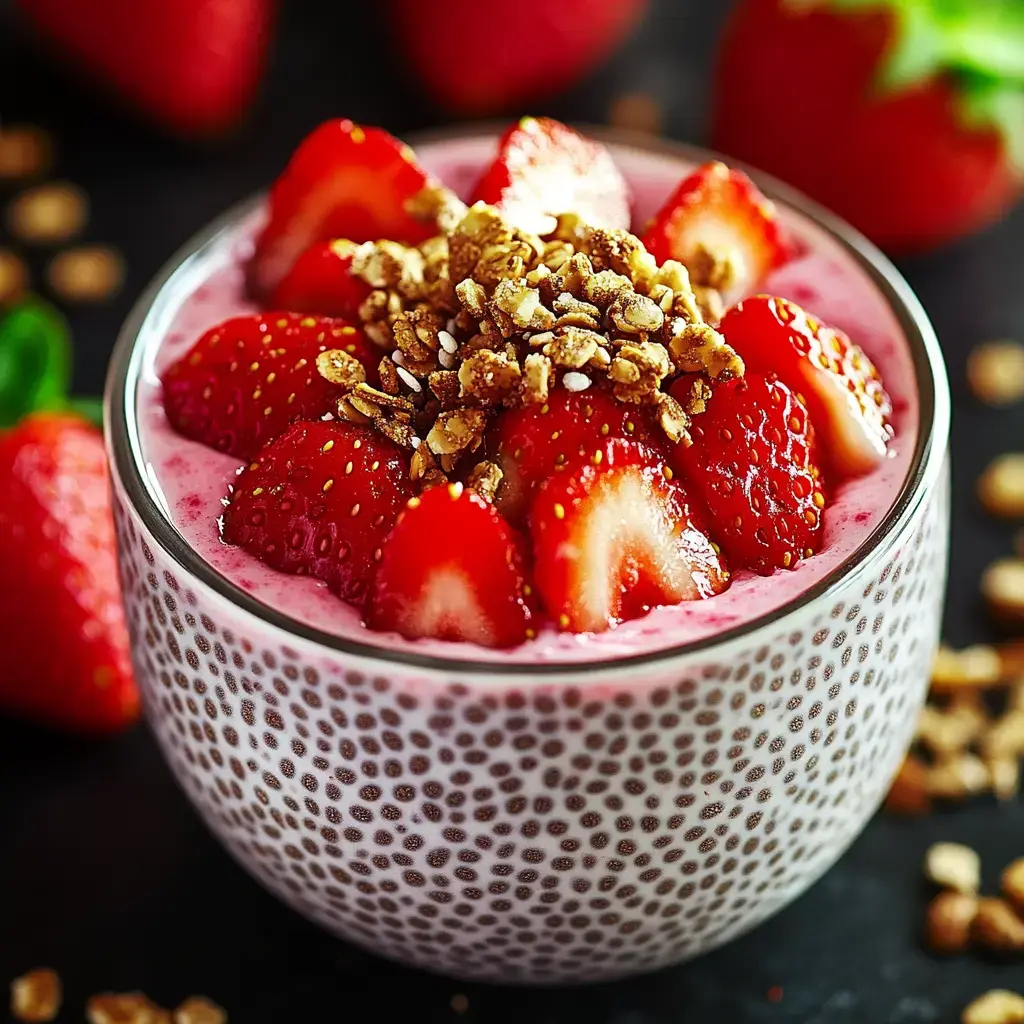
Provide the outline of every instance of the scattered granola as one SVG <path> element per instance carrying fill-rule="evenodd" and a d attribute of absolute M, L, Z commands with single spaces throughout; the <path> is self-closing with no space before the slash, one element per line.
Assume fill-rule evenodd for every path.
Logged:
<path fill-rule="evenodd" d="M 928 905 L 925 922 L 925 941 L 934 952 L 949 953 L 961 952 L 969 948 L 972 936 L 972 927 L 977 912 L 978 900 L 976 895 L 953 891 L 943 891 L 936 895 Z"/>
<path fill-rule="evenodd" d="M 17 300 L 23 293 L 28 286 L 29 278 L 28 268 L 22 259 L 13 252 L 7 249 L 0 249 L 0 306 Z"/>
<path fill-rule="evenodd" d="M 986 342 L 978 346 L 970 353 L 967 363 L 967 379 L 972 391 L 981 401 L 994 406 L 1005 406 L 1024 399 L 1024 344 L 1008 340 Z"/>
<path fill-rule="evenodd" d="M 960 1024 L 1024 1024 L 1024 996 L 1005 990 L 992 990 L 975 999 L 963 1012 Z"/>
<path fill-rule="evenodd" d="M 1004 953 L 1024 952 L 1024 922 L 1011 905 L 1000 898 L 984 898 L 979 901 L 973 925 L 973 933 L 979 944 L 988 949 Z"/>
<path fill-rule="evenodd" d="M 1019 626 L 1024 624 L 1024 558 L 1014 557 L 1007 557 L 998 560 L 990 565 L 982 576 L 981 589 L 990 611 L 997 620 L 1011 626 Z"/>
<path fill-rule="evenodd" d="M 62 984 L 56 972 L 48 968 L 40 968 L 31 971 L 13 981 L 11 987 L 10 1012 L 16 1020 L 30 1024 L 53 1021 L 60 1011 L 62 999 Z"/>
<path fill-rule="evenodd" d="M 173 1024 L 227 1024 L 228 1018 L 226 1011 L 215 1003 L 203 996 L 192 996 L 184 1001 L 174 1012 L 173 1019 Z"/>
<path fill-rule="evenodd" d="M 642 133 L 658 135 L 662 126 L 662 112 L 657 100 L 650 94 L 639 92 L 628 92 L 614 98 L 608 110 L 608 121 L 611 125 Z"/>
<path fill-rule="evenodd" d="M 728 261 L 703 253 L 698 277 L 704 294 L 698 298 L 686 267 L 670 259 L 660 268 L 638 238 L 624 231 L 588 228 L 572 215 L 557 217 L 550 233 L 538 238 L 507 223 L 498 210 L 481 202 L 468 209 L 443 187 L 430 186 L 414 200 L 416 215 L 435 219 L 443 233 L 414 248 L 391 242 L 364 242 L 353 255 L 352 272 L 373 289 L 358 312 L 367 336 L 385 351 L 379 367 L 380 388 L 373 388 L 339 352 L 324 353 L 317 364 L 322 375 L 347 389 L 337 408 L 342 418 L 370 424 L 405 448 L 421 452 L 410 473 L 423 484 L 449 475 L 465 455 L 479 449 L 491 417 L 500 408 L 544 403 L 554 389 L 609 388 L 620 402 L 646 406 L 671 442 L 690 443 L 689 419 L 704 410 L 711 380 L 743 375 L 743 362 L 708 321 L 706 311 L 721 300 L 715 287 L 728 281 Z M 665 390 L 679 372 L 694 375 L 686 408 Z"/>
<path fill-rule="evenodd" d="M 120 994 L 108 993 L 92 996 L 86 1004 L 86 1019 L 89 1024 L 173 1024 L 170 1012 L 156 1005 L 140 992 Z"/>
<path fill-rule="evenodd" d="M 1000 518 L 1024 518 L 1024 451 L 999 455 L 987 468 L 978 480 L 978 491 L 980 499 L 989 513 Z"/>
<path fill-rule="evenodd" d="M 88 215 L 88 202 L 83 190 L 69 183 L 55 182 L 36 186 L 23 192 L 12 200 L 7 213 L 8 226 L 12 235 L 24 242 L 36 245 L 48 245 L 66 242 L 79 233 L 84 226 Z"/>
<path fill-rule="evenodd" d="M 71 248 L 60 253 L 50 262 L 47 272 L 49 285 L 54 294 L 65 301 L 86 303 L 105 301 L 118 292 L 123 284 L 125 269 L 122 257 L 112 248 L 100 245 Z"/>
<path fill-rule="evenodd" d="M 12 180 L 37 176 L 46 171 L 51 161 L 53 145 L 50 135 L 42 129 L 27 125 L 7 125 L 0 128 L 0 180 Z"/>
<path fill-rule="evenodd" d="M 1001 878 L 1001 889 L 1004 896 L 1014 907 L 1019 913 L 1024 914 L 1024 856 L 1014 861 L 1004 869 Z"/>
<path fill-rule="evenodd" d="M 965 894 L 974 894 L 979 891 L 981 879 L 981 861 L 976 851 L 962 844 L 942 842 L 931 845 L 926 854 L 924 866 L 926 878 L 942 888 Z"/>

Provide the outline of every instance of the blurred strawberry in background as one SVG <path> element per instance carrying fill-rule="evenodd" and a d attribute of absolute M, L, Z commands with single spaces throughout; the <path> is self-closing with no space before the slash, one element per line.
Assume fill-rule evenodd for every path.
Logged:
<path fill-rule="evenodd" d="M 15 0 L 16 6 L 44 44 L 83 69 L 87 74 L 152 120 L 177 133 L 192 136 L 215 135 L 231 127 L 248 109 L 259 81 L 272 19 L 272 0 Z"/>
<path fill-rule="evenodd" d="M 66 391 L 71 369 L 71 345 L 66 323 L 57 311 L 40 299 L 28 298 L 0 316 L 0 547 L 0 644 L 8 655 L 0 681 L 0 710 L 65 730 L 89 734 L 115 733 L 133 723 L 139 715 L 139 700 L 130 665 L 129 642 L 120 598 L 107 459 L 99 423 L 99 402 L 69 400 Z"/>
<path fill-rule="evenodd" d="M 1024 2 L 1020 0 L 739 0 L 723 39 L 718 65 L 714 117 L 714 146 L 798 187 L 843 216 L 885 248 L 901 252 L 925 249 L 954 239 L 998 219 L 1019 196 L 1024 182 Z"/>
<path fill-rule="evenodd" d="M 484 115 L 525 105 L 568 87 L 610 54 L 637 23 L 647 5 L 645 0 L 534 0 L 512 11 L 478 0 L 393 0 L 390 23 L 401 53 L 436 102 L 461 115 Z"/>

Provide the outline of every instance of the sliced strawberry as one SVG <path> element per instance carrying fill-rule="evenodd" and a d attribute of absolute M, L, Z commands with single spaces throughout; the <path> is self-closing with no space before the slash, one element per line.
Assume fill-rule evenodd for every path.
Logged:
<path fill-rule="evenodd" d="M 331 411 L 343 390 L 317 373 L 316 358 L 325 349 L 344 349 L 370 370 L 376 359 L 362 331 L 340 320 L 294 313 L 274 312 L 237 317 L 224 322 L 205 333 L 185 355 L 165 371 L 162 378 L 165 411 L 173 427 L 182 434 L 224 452 L 251 459 L 266 442 L 282 433 L 293 421 L 316 419 Z"/>
<path fill-rule="evenodd" d="M 824 325 L 790 300 L 756 295 L 728 311 L 719 328 L 743 359 L 749 373 L 775 374 L 803 397 L 821 439 L 826 469 L 838 479 L 867 473 L 886 457 L 887 444 L 894 434 L 890 421 L 893 406 L 877 370 L 863 350 L 840 331 Z"/>
<path fill-rule="evenodd" d="M 240 472 L 223 517 L 223 540 L 243 548 L 273 568 L 288 573 L 307 574 L 326 581 L 331 590 L 350 602 L 361 605 L 383 541 L 412 491 L 406 459 L 394 444 L 371 429 L 344 423 L 318 421 L 294 425 L 265 448 L 254 462 Z"/>
<path fill-rule="evenodd" d="M 745 377 L 717 385 L 704 413 L 695 416 L 691 428 L 692 446 L 677 445 L 673 452 L 672 463 L 695 499 L 703 501 L 709 521 L 733 568 L 748 568 L 765 575 L 782 568 L 790 568 L 819 549 L 822 537 L 822 514 L 825 504 L 812 424 L 802 401 L 780 380 L 747 373 Z"/>
<path fill-rule="evenodd" d="M 517 521 L 527 512 L 534 488 L 546 479 L 583 459 L 600 458 L 609 439 L 621 438 L 656 444 L 657 438 L 643 409 L 617 401 L 608 391 L 593 389 L 573 393 L 560 388 L 551 393 L 547 402 L 540 406 L 525 406 L 504 412 L 496 420 L 488 442 L 504 475 L 497 497 L 498 508 L 510 519 Z"/>
<path fill-rule="evenodd" d="M 343 237 L 358 242 L 381 239 L 416 243 L 428 237 L 433 229 L 412 217 L 406 205 L 427 183 L 428 178 L 411 149 L 380 128 L 363 128 L 346 119 L 327 121 L 312 132 L 297 148 L 284 172 L 273 185 L 269 199 L 269 221 L 259 237 L 249 271 L 249 287 L 258 297 L 271 295 L 302 253 L 315 243 Z"/>
<path fill-rule="evenodd" d="M 684 179 L 657 213 L 645 231 L 643 242 L 659 263 L 672 258 L 692 267 L 700 248 L 728 256 L 733 264 L 734 280 L 725 291 L 726 301 L 732 301 L 754 290 L 771 271 L 786 261 L 787 251 L 774 206 L 759 190 L 746 174 L 715 161 L 701 167 Z"/>
<path fill-rule="evenodd" d="M 359 307 L 371 292 L 370 286 L 350 272 L 356 244 L 346 239 L 337 239 L 332 241 L 314 244 L 302 254 L 275 290 L 272 303 L 274 308 L 343 318 L 357 323 Z"/>
<path fill-rule="evenodd" d="M 544 233 L 549 230 L 551 214 L 576 213 L 588 224 L 597 227 L 628 229 L 630 222 L 630 197 L 629 188 L 606 147 L 586 138 L 560 122 L 547 118 L 525 117 L 508 129 L 500 141 L 497 155 L 476 186 L 474 199 L 498 206 L 512 223 L 526 231 Z"/>
<path fill-rule="evenodd" d="M 599 632 L 646 613 L 654 606 L 709 597 L 725 589 L 729 577 L 722 558 L 694 520 L 685 491 L 671 477 L 660 457 L 635 442 L 616 440 L 606 444 L 599 464 L 586 460 L 549 479 L 536 493 L 530 515 L 537 589 L 546 610 L 561 630 L 576 632 Z"/>
<path fill-rule="evenodd" d="M 501 648 L 515 646 L 531 636 L 531 614 L 527 601 L 529 590 L 523 572 L 519 538 L 499 512 L 472 491 L 453 484 L 429 489 L 410 502 L 385 541 L 367 607 L 367 624 L 374 629 L 395 631 L 409 638 L 431 637 Z"/>

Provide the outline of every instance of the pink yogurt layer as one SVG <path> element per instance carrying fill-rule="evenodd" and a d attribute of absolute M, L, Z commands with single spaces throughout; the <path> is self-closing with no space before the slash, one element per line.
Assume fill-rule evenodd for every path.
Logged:
<path fill-rule="evenodd" d="M 297 620 L 338 636 L 391 649 L 450 658 L 525 663 L 601 661 L 651 652 L 710 637 L 776 610 L 830 574 L 856 551 L 895 502 L 913 456 L 918 426 L 918 405 L 912 360 L 896 317 L 865 271 L 828 235 L 794 211 L 782 209 L 782 218 L 801 243 L 799 256 L 772 276 L 763 290 L 788 297 L 852 335 L 879 367 L 894 402 L 895 437 L 888 459 L 869 475 L 835 488 L 824 517 L 824 544 L 820 553 L 791 570 L 764 577 L 737 572 L 728 591 L 712 599 L 661 608 L 604 634 L 570 635 L 547 628 L 515 651 L 492 651 L 472 645 L 429 640 L 414 641 L 365 629 L 357 611 L 330 594 L 322 583 L 269 570 L 248 553 L 221 542 L 217 520 L 239 461 L 176 435 L 168 424 L 162 408 L 159 374 L 212 325 L 234 315 L 255 311 L 242 295 L 242 266 L 256 224 L 240 224 L 218 249 L 196 263 L 156 316 L 152 342 L 145 354 L 138 396 L 140 442 L 149 486 L 170 521 L 192 548 L 225 578 L 260 601 Z M 614 145 L 613 155 L 635 192 L 635 224 L 643 224 L 689 167 L 677 158 Z M 474 138 L 425 145 L 418 153 L 426 167 L 465 197 L 495 145 L 490 138 Z"/>

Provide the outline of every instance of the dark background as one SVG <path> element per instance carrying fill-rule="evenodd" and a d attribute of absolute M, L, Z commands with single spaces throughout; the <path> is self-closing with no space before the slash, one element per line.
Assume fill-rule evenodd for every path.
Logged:
<path fill-rule="evenodd" d="M 927 892 L 920 880 L 921 857 L 930 843 L 943 838 L 969 842 L 982 853 L 989 887 L 1005 864 L 1024 852 L 1024 807 L 984 801 L 913 824 L 878 817 L 836 868 L 797 903 L 752 934 L 691 964 L 630 982 L 572 990 L 502 990 L 413 973 L 339 943 L 287 911 L 238 869 L 207 833 L 171 779 L 145 729 L 101 745 L 69 740 L 0 719 L 0 983 L 33 966 L 50 963 L 64 975 L 70 1005 L 62 1020 L 77 1020 L 85 997 L 101 989 L 142 989 L 166 1004 L 199 990 L 223 1002 L 236 1024 L 293 1024 L 334 1019 L 456 1021 L 450 997 L 465 992 L 470 1003 L 464 1019 L 489 1024 L 637 1024 L 782 1021 L 815 1024 L 955 1022 L 967 1001 L 991 987 L 1023 988 L 1024 968 L 970 957 L 938 962 L 921 951 L 917 935 Z M 343 115 L 403 133 L 444 123 L 444 113 L 426 105 L 390 54 L 381 14 L 369 5 L 288 0 L 281 20 L 263 93 L 249 126 L 227 144 L 192 149 L 150 133 L 47 63 L 13 29 L 4 1 L 0 0 L 0 118 L 43 125 L 54 133 L 60 150 L 55 175 L 83 185 L 93 204 L 86 240 L 115 244 L 127 258 L 124 293 L 105 306 L 67 310 L 75 334 L 79 392 L 98 393 L 117 329 L 141 288 L 178 246 L 226 206 L 270 181 L 304 133 L 325 117 Z M 1024 293 L 1019 272 L 1024 248 L 1024 207 L 1001 226 L 940 253 L 900 263 L 936 324 L 947 355 L 954 397 L 954 529 L 946 637 L 954 645 L 993 638 L 976 593 L 982 567 L 1010 548 L 1012 529 L 989 521 L 977 506 L 972 482 L 991 456 L 1024 440 L 1024 409 L 997 413 L 972 402 L 963 383 L 963 364 L 972 344 L 996 337 L 1024 335 Z M 599 72 L 535 112 L 586 122 L 604 122 L 612 99 L 626 90 L 651 93 L 662 108 L 667 136 L 702 141 L 709 60 L 726 3 L 659 0 L 631 40 Z"/>

